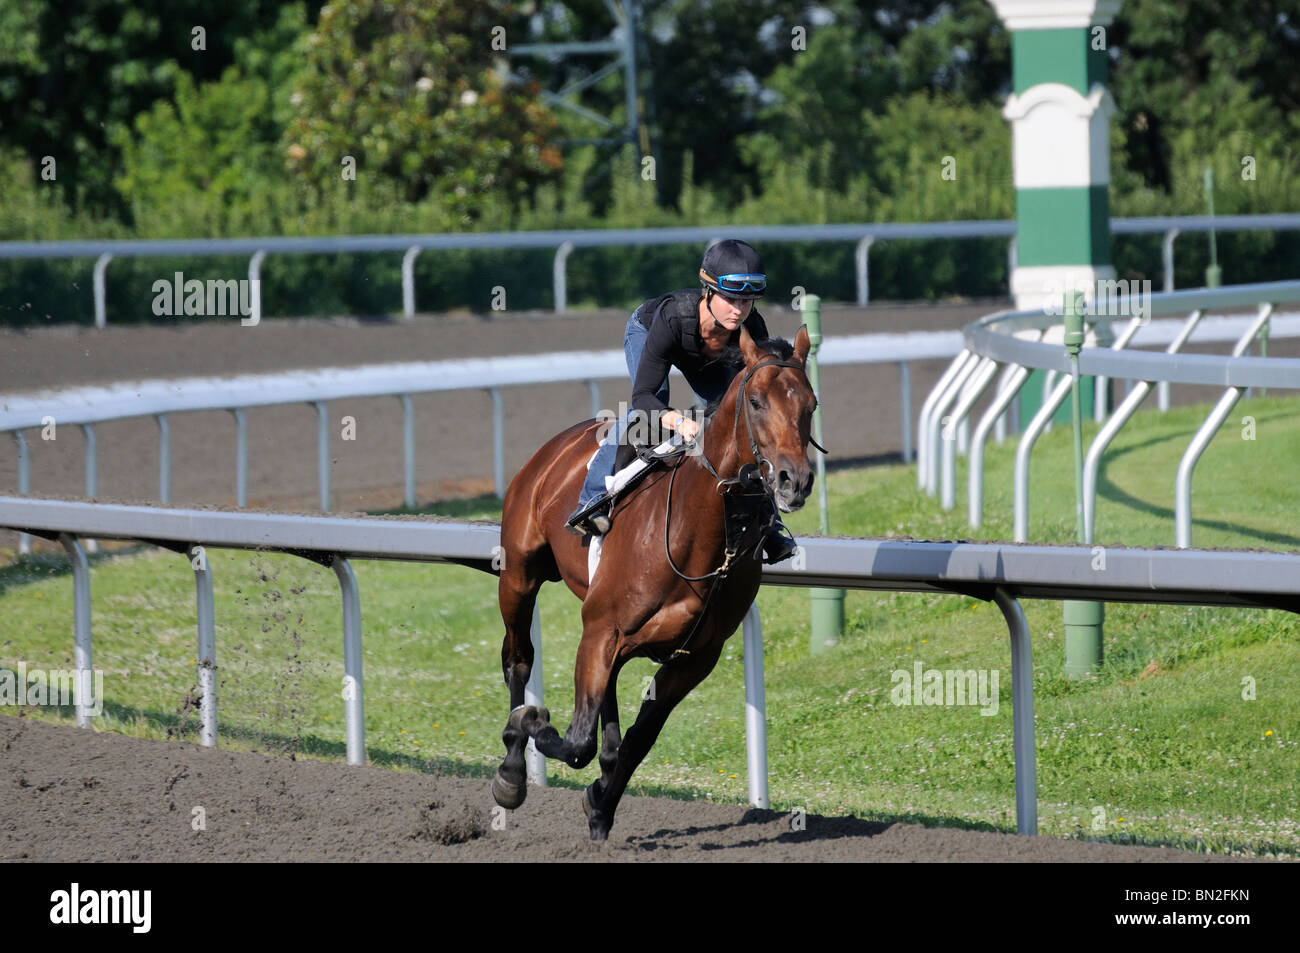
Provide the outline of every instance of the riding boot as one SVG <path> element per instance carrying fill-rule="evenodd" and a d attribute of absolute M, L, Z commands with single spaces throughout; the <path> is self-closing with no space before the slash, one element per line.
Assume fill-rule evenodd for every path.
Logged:
<path fill-rule="evenodd" d="M 778 563 L 794 556 L 798 548 L 793 536 L 777 514 L 763 542 L 764 561 L 768 564 Z"/>
<path fill-rule="evenodd" d="M 600 507 L 585 517 L 579 518 L 581 513 L 595 502 L 594 498 L 584 502 L 580 499 L 579 505 L 566 521 L 566 528 L 577 536 L 596 535 L 603 535 L 609 532 L 612 525 L 612 500 L 606 495 Z M 613 464 L 610 474 L 617 473 L 635 459 L 635 448 L 625 441 L 620 441 L 613 457 Z M 584 496 L 588 493 L 593 482 L 598 479 L 603 481 L 603 474 L 596 470 L 597 464 L 593 463 L 594 476 L 589 476 L 588 482 L 584 487 Z"/>

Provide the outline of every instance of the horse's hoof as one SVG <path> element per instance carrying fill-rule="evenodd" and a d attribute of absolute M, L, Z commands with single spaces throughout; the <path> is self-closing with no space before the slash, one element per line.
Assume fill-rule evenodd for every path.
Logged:
<path fill-rule="evenodd" d="M 582 798 L 582 804 L 585 815 L 589 818 L 596 808 L 595 801 L 595 792 L 598 782 L 594 782 L 584 790 Z"/>
<path fill-rule="evenodd" d="M 597 842 L 606 841 L 609 835 L 609 827 L 600 816 L 589 820 L 589 825 L 590 839 Z"/>
<path fill-rule="evenodd" d="M 508 721 L 508 727 L 519 730 L 530 736 L 541 726 L 549 724 L 550 720 L 550 713 L 547 708 L 536 706 L 524 706 L 511 712 Z"/>
<path fill-rule="evenodd" d="M 491 787 L 492 795 L 497 804 L 509 810 L 515 810 L 525 802 L 527 788 L 525 782 L 516 783 L 509 781 L 499 768 L 498 774 L 493 779 Z"/>

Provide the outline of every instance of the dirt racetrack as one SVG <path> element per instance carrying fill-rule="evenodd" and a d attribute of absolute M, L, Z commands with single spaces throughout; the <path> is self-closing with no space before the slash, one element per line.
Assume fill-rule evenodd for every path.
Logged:
<path fill-rule="evenodd" d="M 534 787 L 518 812 L 493 814 L 488 780 L 410 773 L 208 749 L 185 743 L 163 743 L 6 716 L 0 718 L 0 862 L 385 861 L 493 862 L 508 861 L 775 861 L 779 862 L 964 861 L 1176 862 L 1228 859 L 1178 851 L 810 815 L 803 830 L 793 830 L 790 814 L 708 803 L 641 797 L 625 798 L 608 842 L 591 843 L 576 789 Z M 203 808 L 206 830 L 192 830 L 195 808 Z"/>

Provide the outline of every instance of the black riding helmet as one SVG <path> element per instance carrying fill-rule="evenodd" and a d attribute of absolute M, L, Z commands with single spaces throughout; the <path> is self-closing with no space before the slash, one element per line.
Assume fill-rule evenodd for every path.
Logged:
<path fill-rule="evenodd" d="M 766 278 L 759 253 L 749 244 L 741 240 L 727 239 L 718 242 L 707 249 L 704 255 L 699 274 L 706 292 L 718 293 L 732 299 L 757 299 L 765 296 Z"/>

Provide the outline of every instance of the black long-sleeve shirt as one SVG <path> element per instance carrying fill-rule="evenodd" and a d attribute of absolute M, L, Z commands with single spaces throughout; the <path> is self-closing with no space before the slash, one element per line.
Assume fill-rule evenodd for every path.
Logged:
<path fill-rule="evenodd" d="M 706 399 L 712 400 L 724 393 L 735 372 L 716 357 L 704 355 L 697 308 L 704 292 L 699 289 L 682 289 L 651 299 L 641 306 L 639 320 L 649 333 L 638 367 L 633 389 L 632 409 L 651 411 L 655 417 L 670 408 L 655 395 L 666 380 L 672 366 L 677 366 L 695 392 Z M 767 339 L 768 331 L 761 314 L 754 307 L 742 325 L 755 340 Z M 728 345 L 739 344 L 740 326 L 729 337 Z"/>

